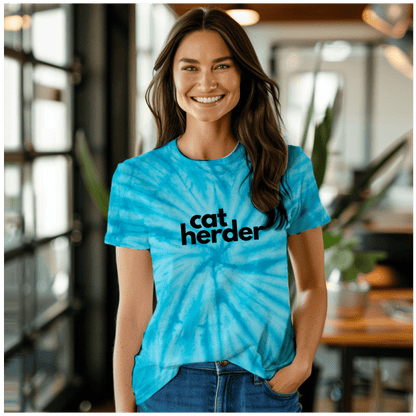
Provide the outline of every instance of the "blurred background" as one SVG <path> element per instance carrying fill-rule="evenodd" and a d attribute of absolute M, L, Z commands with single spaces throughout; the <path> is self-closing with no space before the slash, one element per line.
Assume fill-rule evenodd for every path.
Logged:
<path fill-rule="evenodd" d="M 106 207 L 112 176 L 118 163 L 154 148 L 157 130 L 143 97 L 152 76 L 153 65 L 175 20 L 196 4 L 25 4 L 4 4 L 4 309 L 4 389 L 4 409 L 8 412 L 77 411 L 114 412 L 112 359 L 118 292 L 114 247 L 103 244 L 106 227 Z M 314 126 L 322 120 L 337 91 L 342 90 L 339 115 L 329 138 L 326 177 L 320 189 L 321 199 L 331 216 L 335 199 L 348 194 L 366 167 L 402 140 L 406 141 L 405 155 L 390 167 L 396 178 L 376 207 L 357 223 L 362 250 L 384 250 L 387 255 L 368 276 L 374 300 L 386 292 L 408 297 L 406 306 L 413 305 L 413 132 L 413 4 L 218 4 L 220 8 L 248 14 L 246 29 L 266 73 L 278 82 L 287 143 L 299 146 L 305 137 L 304 151 L 310 156 L 314 145 Z M 413 411 L 412 340 L 413 320 L 392 319 L 378 328 L 380 304 L 367 308 L 371 313 L 353 321 L 332 320 L 317 354 L 309 395 L 304 392 L 304 410 L 322 412 L 347 411 Z M 313 89 L 315 93 L 310 128 L 304 128 Z M 375 195 L 382 187 L 382 178 L 374 182 L 368 192 Z M 357 341 L 351 342 L 353 329 Z"/>

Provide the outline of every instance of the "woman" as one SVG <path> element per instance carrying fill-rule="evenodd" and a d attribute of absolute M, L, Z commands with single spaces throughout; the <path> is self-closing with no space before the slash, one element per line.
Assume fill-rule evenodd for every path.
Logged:
<path fill-rule="evenodd" d="M 114 374 L 116 411 L 145 411 L 170 412 L 299 412 L 298 389 L 310 374 L 313 359 L 321 337 L 326 313 L 326 288 L 324 276 L 322 226 L 331 220 L 320 200 L 310 160 L 299 146 L 287 146 L 282 136 L 277 84 L 265 75 L 245 31 L 223 11 L 199 8 L 190 11 L 176 22 L 155 65 L 155 75 L 145 96 L 158 126 L 157 149 L 119 164 L 113 178 L 107 231 L 105 242 L 116 246 L 120 293 L 114 356 Z M 294 270 L 299 299 L 291 312 L 289 303 L 287 256 L 289 251 Z M 152 316 L 152 283 L 156 288 L 157 306 Z"/>

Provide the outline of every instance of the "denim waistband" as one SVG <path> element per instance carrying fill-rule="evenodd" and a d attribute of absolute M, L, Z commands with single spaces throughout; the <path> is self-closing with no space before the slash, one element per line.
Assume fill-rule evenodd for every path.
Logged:
<path fill-rule="evenodd" d="M 227 373 L 250 373 L 247 370 L 229 361 L 222 361 L 207 362 L 197 363 L 192 363 L 183 365 L 180 367 L 189 368 L 203 370 L 208 370 L 213 371 L 220 374 Z M 224 363 L 228 363 L 226 365 L 222 365 L 219 363 Z"/>

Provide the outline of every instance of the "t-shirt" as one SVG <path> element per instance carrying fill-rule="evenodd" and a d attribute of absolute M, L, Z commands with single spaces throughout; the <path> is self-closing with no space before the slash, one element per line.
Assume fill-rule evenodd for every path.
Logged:
<path fill-rule="evenodd" d="M 288 216 L 288 225 L 278 231 L 274 228 L 265 230 L 266 215 L 257 210 L 251 202 L 246 151 L 241 142 L 228 157 L 214 160 L 191 160 L 180 152 L 175 139 L 164 146 L 125 161 L 118 165 L 113 177 L 105 243 L 135 249 L 149 249 L 152 260 L 157 306 L 143 336 L 141 348 L 134 360 L 132 383 L 137 405 L 142 403 L 168 383 L 178 372 L 180 366 L 191 363 L 227 360 L 263 378 L 271 379 L 277 370 L 290 364 L 294 358 L 296 348 L 289 301 L 288 276 L 287 237 L 328 223 L 331 219 L 321 202 L 310 159 L 299 146 L 288 145 L 288 164 L 285 174 L 290 198 L 283 199 Z"/>

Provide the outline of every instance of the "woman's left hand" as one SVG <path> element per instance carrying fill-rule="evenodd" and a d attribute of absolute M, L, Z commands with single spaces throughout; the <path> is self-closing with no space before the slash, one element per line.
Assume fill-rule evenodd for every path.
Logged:
<path fill-rule="evenodd" d="M 310 376 L 311 372 L 310 366 L 307 366 L 302 363 L 300 363 L 295 360 L 289 365 L 276 372 L 276 374 L 268 382 L 272 389 L 280 393 L 290 393 L 296 391 L 305 380 Z"/>

